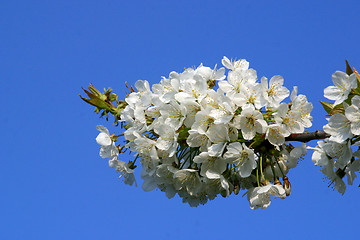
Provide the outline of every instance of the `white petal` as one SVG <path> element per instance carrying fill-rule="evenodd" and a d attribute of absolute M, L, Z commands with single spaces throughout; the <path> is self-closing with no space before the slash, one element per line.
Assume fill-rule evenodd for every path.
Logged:
<path fill-rule="evenodd" d="M 105 133 L 109 135 L 110 135 L 108 129 L 102 125 L 97 125 L 96 128 L 98 130 L 101 132 Z"/>
<path fill-rule="evenodd" d="M 109 135 L 103 132 L 102 132 L 97 136 L 96 140 L 98 144 L 104 146 L 108 146 L 112 144 L 112 141 Z"/>

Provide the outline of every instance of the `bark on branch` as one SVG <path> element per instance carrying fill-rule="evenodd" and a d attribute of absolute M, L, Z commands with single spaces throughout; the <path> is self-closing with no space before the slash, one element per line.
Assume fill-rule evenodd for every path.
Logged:
<path fill-rule="evenodd" d="M 330 135 L 320 130 L 318 130 L 314 132 L 309 132 L 296 134 L 292 134 L 284 139 L 286 140 L 284 141 L 295 141 L 304 142 L 308 142 L 312 140 L 320 139 L 324 139 L 330 137 Z"/>

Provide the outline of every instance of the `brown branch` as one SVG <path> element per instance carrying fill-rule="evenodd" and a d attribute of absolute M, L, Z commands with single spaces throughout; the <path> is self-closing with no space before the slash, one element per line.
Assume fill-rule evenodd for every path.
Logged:
<path fill-rule="evenodd" d="M 318 130 L 314 132 L 308 132 L 296 134 L 292 134 L 284 139 L 286 140 L 284 141 L 295 141 L 304 142 L 308 142 L 312 140 L 320 139 L 324 139 L 330 137 L 330 135 L 320 130 Z"/>

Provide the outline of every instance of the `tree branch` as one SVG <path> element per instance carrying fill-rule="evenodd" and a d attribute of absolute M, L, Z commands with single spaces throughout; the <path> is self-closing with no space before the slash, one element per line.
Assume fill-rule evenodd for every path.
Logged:
<path fill-rule="evenodd" d="M 292 134 L 284 139 L 286 140 L 284 141 L 295 141 L 304 142 L 308 142 L 312 140 L 320 139 L 324 139 L 330 137 L 330 135 L 320 130 L 318 130 L 314 132 L 308 132 L 296 134 Z"/>

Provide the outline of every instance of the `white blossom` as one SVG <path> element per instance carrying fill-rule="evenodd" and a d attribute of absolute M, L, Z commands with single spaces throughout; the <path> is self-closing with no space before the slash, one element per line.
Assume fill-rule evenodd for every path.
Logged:
<path fill-rule="evenodd" d="M 181 189 L 185 190 L 191 195 L 196 195 L 199 191 L 201 187 L 201 183 L 199 175 L 197 170 L 191 169 L 183 169 L 178 171 L 174 174 L 175 184 L 177 190 L 181 190 Z"/>
<path fill-rule="evenodd" d="M 200 175 L 209 178 L 209 179 L 220 178 L 221 174 L 226 170 L 226 165 L 227 165 L 225 161 L 222 157 L 210 156 L 208 152 L 203 152 L 199 154 L 199 155 L 195 157 L 193 161 L 196 163 L 201 164 L 201 168 Z"/>
<path fill-rule="evenodd" d="M 290 91 L 285 87 L 281 85 L 283 85 L 284 80 L 281 76 L 277 75 L 277 76 L 272 77 L 268 84 L 268 79 L 264 76 L 261 80 L 263 95 L 265 99 L 267 102 L 267 106 L 273 108 L 277 108 L 282 100 L 289 96 Z"/>
<path fill-rule="evenodd" d="M 302 125 L 306 128 L 310 128 L 312 125 L 312 116 L 310 116 L 311 111 L 313 110 L 313 106 L 312 103 L 308 102 L 306 96 L 304 95 L 297 95 L 298 88 L 295 85 L 291 94 L 290 98 L 292 102 L 291 109 L 294 110 L 299 111 L 301 115 L 301 121 Z"/>
<path fill-rule="evenodd" d="M 232 143 L 227 146 L 227 151 L 224 155 L 224 158 L 229 162 L 233 164 L 237 167 L 237 170 L 242 178 L 244 178 L 249 177 L 253 169 L 255 169 L 257 165 L 256 161 L 257 157 L 252 149 L 248 148 L 243 142 L 242 146 L 239 142 L 234 142 L 236 143 Z"/>
<path fill-rule="evenodd" d="M 126 163 L 122 161 L 118 161 L 115 168 L 117 172 L 119 172 L 122 174 L 118 177 L 120 178 L 123 177 L 124 181 L 124 183 L 131 186 L 132 185 L 135 183 L 136 186 L 136 182 L 134 174 L 135 171 L 129 166 L 129 163 Z"/>
<path fill-rule="evenodd" d="M 318 141 L 317 144 L 318 145 L 314 148 L 309 148 L 314 150 L 313 154 L 312 155 L 312 161 L 313 161 L 315 165 L 324 166 L 328 164 L 329 160 L 328 156 L 327 156 L 325 151 L 323 148 L 323 147 L 325 143 L 324 141 Z"/>
<path fill-rule="evenodd" d="M 353 97 L 351 101 L 352 103 L 352 105 L 351 105 L 345 109 L 345 114 L 346 118 L 350 121 L 350 130 L 352 134 L 356 135 L 360 135 L 360 96 L 357 95 Z"/>
<path fill-rule="evenodd" d="M 247 194 L 248 199 L 250 204 L 250 208 L 253 209 L 261 208 L 264 209 L 268 208 L 271 203 L 271 196 L 276 197 L 285 198 L 286 196 L 285 190 L 282 185 L 274 185 L 270 183 L 266 185 L 261 187 L 256 187 L 249 190 Z"/>
<path fill-rule="evenodd" d="M 239 124 L 236 124 L 241 131 L 242 133 L 243 138 L 247 140 L 250 140 L 254 138 L 256 133 L 263 133 L 266 131 L 267 125 L 266 121 L 263 119 L 263 115 L 257 110 L 255 110 L 254 106 L 250 104 L 244 106 L 241 113 L 237 119 L 235 121 Z"/>
<path fill-rule="evenodd" d="M 355 73 L 351 74 L 350 76 L 345 73 L 340 71 L 336 71 L 332 76 L 332 80 L 335 86 L 330 86 L 324 89 L 324 96 L 329 99 L 335 101 L 334 105 L 336 105 L 340 104 L 347 99 L 349 94 L 351 90 L 357 87 L 357 82 Z"/>
<path fill-rule="evenodd" d="M 353 135 L 351 131 L 351 122 L 347 119 L 345 115 L 341 113 L 336 113 L 330 117 L 328 124 L 323 127 L 325 132 L 331 135 L 330 140 L 333 141 L 340 143 L 344 142 L 347 139 L 351 138 Z"/>
<path fill-rule="evenodd" d="M 335 172 L 334 167 L 335 161 L 332 159 L 330 159 L 327 165 L 323 167 L 324 168 L 320 171 L 324 174 L 325 174 L 330 181 L 330 184 L 334 184 L 334 188 L 340 193 L 343 195 L 345 193 L 346 187 L 346 186 L 343 180 L 341 179 L 343 178 L 345 174 L 342 176 L 340 175 L 342 171 L 338 169 Z"/>
<path fill-rule="evenodd" d="M 95 128 L 101 132 L 97 137 L 96 140 L 99 145 L 101 145 L 100 152 L 100 156 L 103 158 L 109 158 L 115 155 L 117 156 L 119 153 L 115 145 L 110 136 L 109 132 L 107 128 L 101 125 L 99 125 Z"/>
<path fill-rule="evenodd" d="M 286 136 L 287 135 L 290 135 L 292 133 L 300 133 L 304 132 L 304 127 L 301 122 L 301 114 L 299 111 L 291 109 L 291 111 L 286 103 L 281 103 L 279 107 L 278 106 L 277 111 L 274 116 L 276 123 L 280 124 L 287 132 Z"/>
<path fill-rule="evenodd" d="M 290 134 L 286 129 L 279 124 L 272 124 L 268 126 L 266 133 L 265 139 L 266 139 L 272 144 L 276 146 L 279 146 L 285 143 L 285 137 L 289 136 Z"/>

